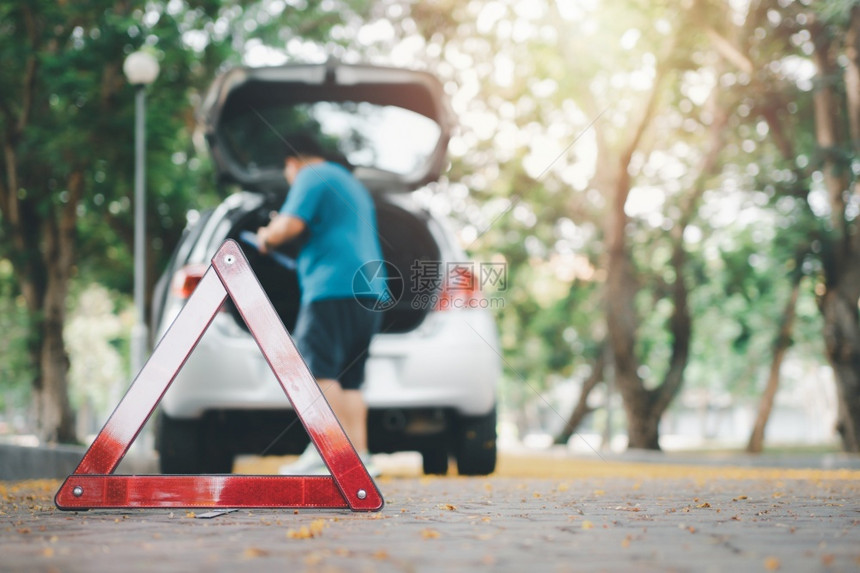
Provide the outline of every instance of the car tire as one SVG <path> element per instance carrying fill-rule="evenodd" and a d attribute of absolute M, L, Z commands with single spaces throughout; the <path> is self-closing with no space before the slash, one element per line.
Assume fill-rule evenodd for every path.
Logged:
<path fill-rule="evenodd" d="M 485 415 L 473 417 L 469 416 L 463 416 L 460 421 L 455 451 L 458 470 L 459 475 L 470 476 L 489 475 L 495 470 L 497 457 L 496 436 L 496 410 L 494 409 Z"/>
<path fill-rule="evenodd" d="M 217 448 L 218 441 L 205 430 L 204 420 L 172 418 L 164 413 L 160 413 L 157 420 L 157 438 L 160 470 L 162 474 L 201 474 L 228 473 L 232 472 L 233 458 L 232 453 Z"/>
<path fill-rule="evenodd" d="M 422 450 L 422 459 L 423 473 L 426 475 L 446 475 L 448 472 L 449 458 L 447 449 L 443 447 Z"/>

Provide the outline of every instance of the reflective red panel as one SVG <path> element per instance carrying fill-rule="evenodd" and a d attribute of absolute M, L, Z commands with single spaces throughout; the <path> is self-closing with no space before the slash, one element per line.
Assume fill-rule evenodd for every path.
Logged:
<path fill-rule="evenodd" d="M 245 476 L 223 475 L 172 476 L 78 475 L 70 475 L 59 491 L 55 501 L 61 509 L 69 510 L 91 508 L 204 508 L 216 507 L 239 508 L 287 507 L 296 508 L 350 508 L 330 476 Z"/>
<path fill-rule="evenodd" d="M 377 511 L 385 504 L 382 497 L 292 341 L 238 245 L 233 241 L 226 241 L 213 258 L 211 266 L 87 452 L 76 470 L 59 489 L 54 501 L 60 509 L 135 507 L 242 507 L 349 508 L 355 511 Z M 203 334 L 227 296 L 231 297 L 307 431 L 331 471 L 332 476 L 243 476 L 221 475 L 182 476 L 123 476 L 111 475 Z"/>

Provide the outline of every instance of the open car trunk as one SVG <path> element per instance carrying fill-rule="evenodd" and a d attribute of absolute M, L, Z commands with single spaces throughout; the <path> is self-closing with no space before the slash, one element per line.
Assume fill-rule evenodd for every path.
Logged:
<path fill-rule="evenodd" d="M 199 125 L 206 140 L 220 180 L 247 188 L 282 178 L 283 158 L 289 151 L 284 141 L 292 134 L 312 135 L 331 158 L 340 157 L 352 166 L 368 188 L 384 192 L 406 192 L 436 180 L 446 165 L 446 151 L 454 121 L 442 83 L 433 75 L 420 71 L 368 65 L 354 65 L 331 60 L 324 64 L 289 64 L 271 67 L 239 67 L 228 70 L 219 76 L 208 91 L 198 112 Z"/>
<path fill-rule="evenodd" d="M 416 261 L 438 261 L 440 257 L 439 247 L 428 227 L 425 219 L 384 200 L 375 199 L 378 228 L 384 259 L 398 270 L 400 276 L 388 276 L 388 286 L 397 302 L 385 310 L 381 330 L 385 333 L 401 333 L 413 330 L 421 324 L 429 310 L 426 304 L 413 304 L 417 294 L 411 287 L 410 276 Z M 238 240 L 242 231 L 254 231 L 268 222 L 270 209 L 263 207 L 245 215 L 233 226 L 228 238 L 236 239 L 242 247 L 255 273 L 287 329 L 291 332 L 295 324 L 300 304 L 301 292 L 295 271 L 287 269 L 268 256 L 262 256 L 257 250 Z M 278 250 L 294 259 L 299 249 L 294 245 L 285 245 Z M 234 305 L 228 300 L 228 309 L 243 328 L 247 328 Z"/>

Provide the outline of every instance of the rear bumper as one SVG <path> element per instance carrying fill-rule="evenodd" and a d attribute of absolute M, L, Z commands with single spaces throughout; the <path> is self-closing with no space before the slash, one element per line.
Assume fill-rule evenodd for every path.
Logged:
<path fill-rule="evenodd" d="M 378 335 L 372 343 L 366 369 L 366 380 L 362 391 L 370 409 L 387 409 L 449 408 L 468 416 L 482 415 L 492 410 L 496 401 L 496 385 L 501 372 L 500 356 L 494 322 L 488 312 L 481 309 L 432 313 L 417 330 L 406 334 Z M 289 401 L 252 337 L 227 315 L 218 314 L 160 403 L 164 411 L 174 418 L 199 418 L 208 410 L 279 410 L 291 408 Z"/>

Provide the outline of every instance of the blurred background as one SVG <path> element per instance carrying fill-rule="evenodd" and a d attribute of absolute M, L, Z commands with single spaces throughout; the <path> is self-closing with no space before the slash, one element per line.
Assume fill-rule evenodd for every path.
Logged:
<path fill-rule="evenodd" d="M 131 334 L 141 314 L 134 304 L 135 89 L 122 72 L 128 55 L 142 49 L 158 61 L 159 74 L 146 90 L 146 293 L 150 292 L 188 220 L 227 197 L 232 188 L 217 185 L 195 130 L 195 110 L 214 75 L 230 66 L 325 61 L 330 58 L 428 70 L 443 79 L 460 126 L 449 147 L 450 166 L 444 179 L 417 195 L 431 210 L 454 220 L 461 244 L 476 261 L 504 265 L 508 278 L 491 293 L 506 365 L 500 385 L 500 446 L 541 448 L 560 443 L 576 451 L 643 449 L 860 451 L 860 3 L 856 0 L 376 0 L 74 0 L 0 1 L 0 438 L 21 443 L 81 443 L 100 429 L 134 375 Z"/>

